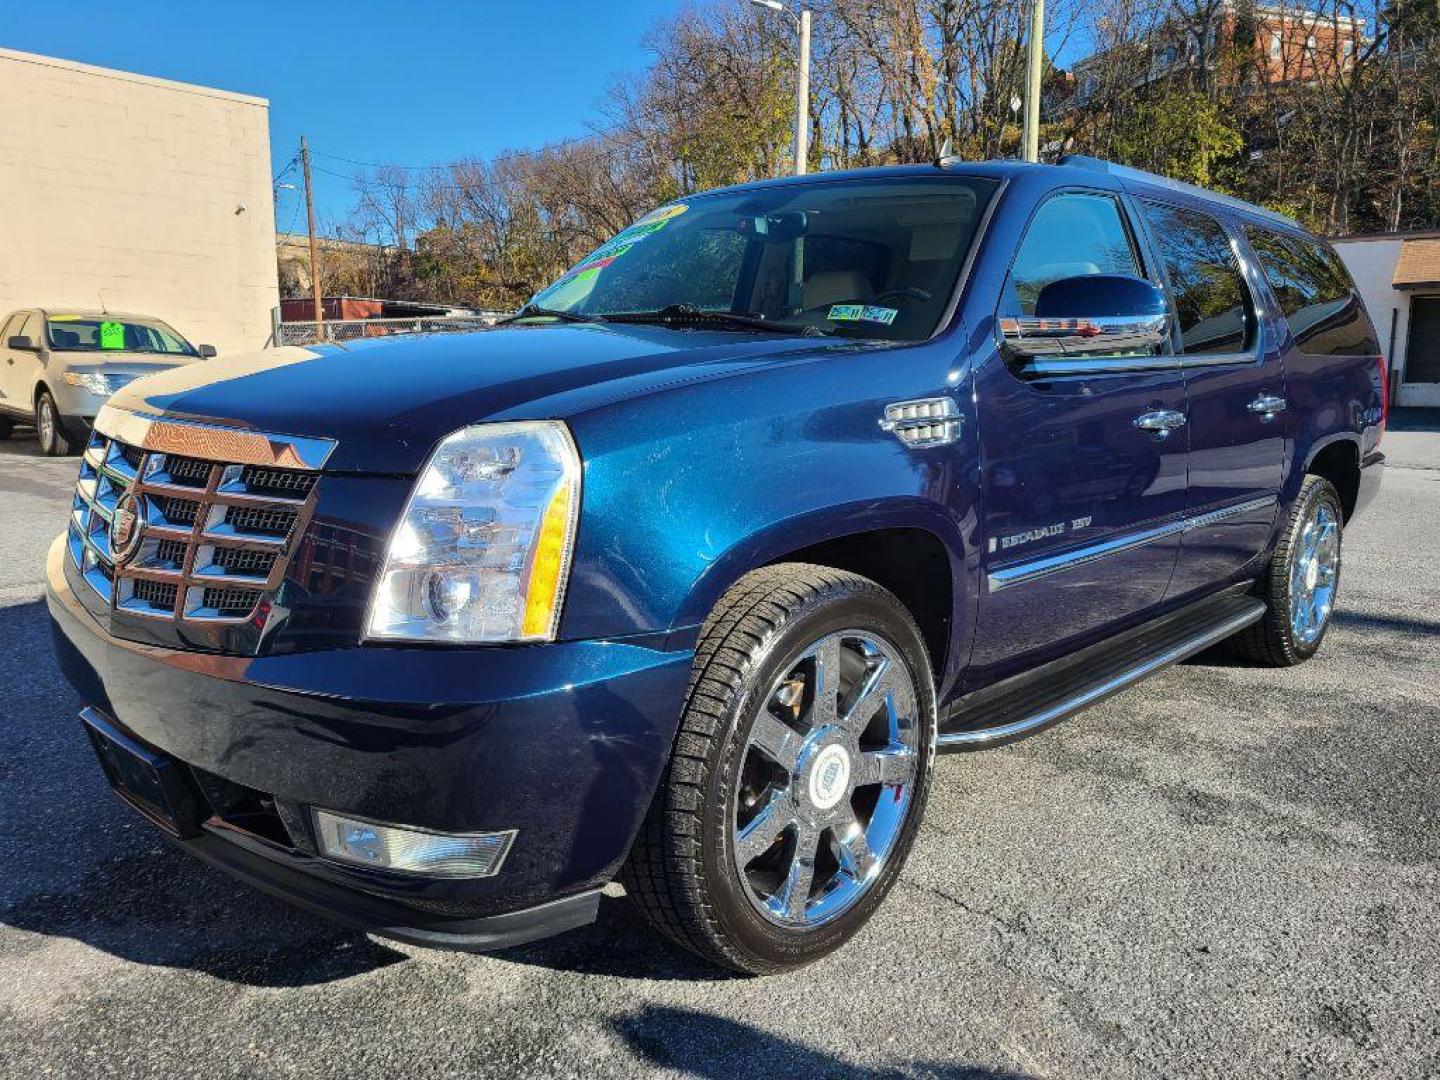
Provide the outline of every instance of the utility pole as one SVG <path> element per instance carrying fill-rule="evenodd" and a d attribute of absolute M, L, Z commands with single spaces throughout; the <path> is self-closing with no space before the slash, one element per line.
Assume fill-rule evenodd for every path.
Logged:
<path fill-rule="evenodd" d="M 799 65 L 797 79 L 797 104 L 795 146 L 795 175 L 804 175 L 808 170 L 808 141 L 811 14 L 809 9 L 801 8 L 798 22 L 799 50 Z"/>
<path fill-rule="evenodd" d="M 310 159 L 306 137 L 302 135 L 300 142 L 300 153 L 302 164 L 308 226 L 309 252 L 315 322 L 318 330 L 324 319 L 321 282 L 319 274 L 319 263 L 312 189 Z"/>
<path fill-rule="evenodd" d="M 1039 143 L 1040 102 L 1044 43 L 1044 0 L 1032 0 L 1029 34 L 1027 72 L 1024 108 L 1023 159 L 1028 162 L 1038 162 Z"/>

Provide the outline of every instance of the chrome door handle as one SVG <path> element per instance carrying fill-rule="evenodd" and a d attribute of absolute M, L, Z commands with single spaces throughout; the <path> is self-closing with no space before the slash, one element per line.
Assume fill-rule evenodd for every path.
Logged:
<path fill-rule="evenodd" d="M 1264 422 L 1272 421 L 1274 416 L 1286 409 L 1287 403 L 1285 399 L 1274 395 L 1262 395 L 1247 405 L 1247 409 L 1252 413 L 1259 414 Z"/>
<path fill-rule="evenodd" d="M 1159 438 L 1163 439 L 1168 437 L 1171 432 L 1185 425 L 1187 419 L 1183 413 L 1172 410 L 1157 410 L 1142 414 L 1133 421 L 1136 428 L 1154 433 Z"/>

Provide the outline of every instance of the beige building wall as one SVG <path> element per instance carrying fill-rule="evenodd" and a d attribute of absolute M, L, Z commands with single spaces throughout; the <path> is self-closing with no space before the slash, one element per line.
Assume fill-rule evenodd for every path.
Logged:
<path fill-rule="evenodd" d="M 1394 288 L 1392 283 L 1406 234 L 1378 234 L 1371 236 L 1334 238 L 1331 242 L 1353 278 L 1374 324 L 1393 377 L 1399 374 L 1395 404 L 1403 406 L 1440 406 L 1440 383 L 1410 383 L 1405 377 L 1412 293 Z"/>
<path fill-rule="evenodd" d="M 21 306 L 99 308 L 159 316 L 196 343 L 213 343 L 222 354 L 265 346 L 278 297 L 267 100 L 0 48 L 0 315 Z"/>

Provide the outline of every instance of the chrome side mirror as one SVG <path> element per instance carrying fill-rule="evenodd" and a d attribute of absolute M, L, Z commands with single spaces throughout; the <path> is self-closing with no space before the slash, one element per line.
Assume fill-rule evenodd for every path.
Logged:
<path fill-rule="evenodd" d="M 1170 336 L 1170 315 L 1164 294 L 1149 282 L 1127 275 L 1096 274 L 1059 279 L 1043 288 L 1036 300 L 1034 315 L 1000 319 L 1000 327 L 1007 351 L 1016 356 L 1087 356 L 1148 353 L 1164 344 Z"/>

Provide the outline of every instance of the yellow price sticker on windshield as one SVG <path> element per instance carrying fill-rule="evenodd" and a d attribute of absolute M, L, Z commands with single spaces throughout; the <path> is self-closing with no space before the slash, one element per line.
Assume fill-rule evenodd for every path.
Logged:
<path fill-rule="evenodd" d="M 102 321 L 100 325 L 100 346 L 102 350 L 123 350 L 125 346 L 124 324 L 119 322 Z"/>

